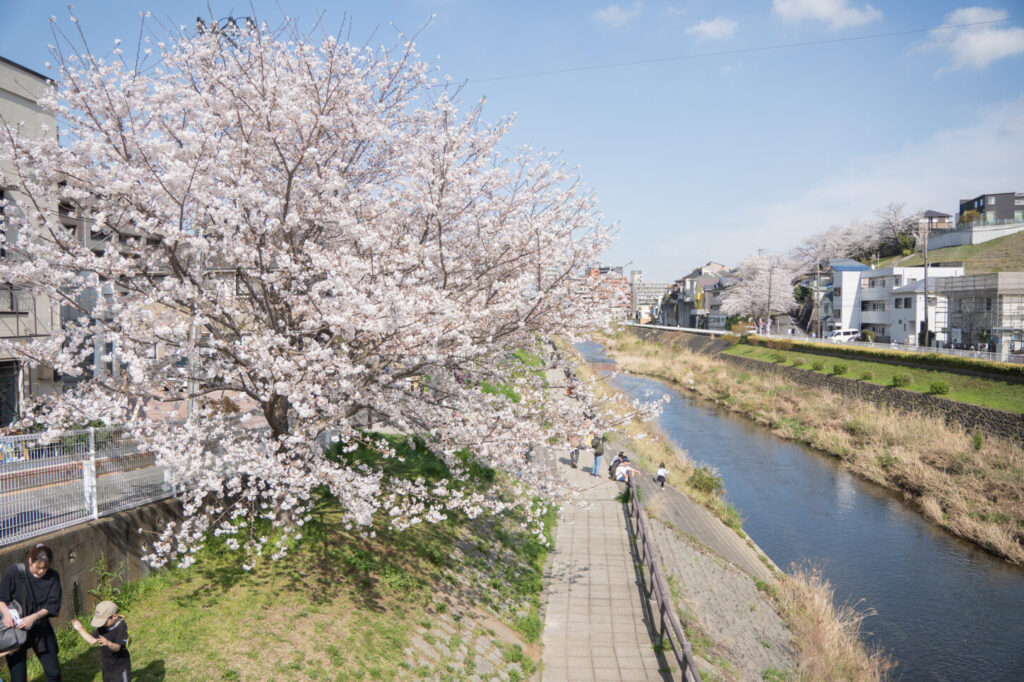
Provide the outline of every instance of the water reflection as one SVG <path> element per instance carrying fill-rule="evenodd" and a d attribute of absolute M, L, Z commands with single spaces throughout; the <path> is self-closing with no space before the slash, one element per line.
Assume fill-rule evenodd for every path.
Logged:
<path fill-rule="evenodd" d="M 747 531 L 779 566 L 808 563 L 818 566 L 836 589 L 838 599 L 876 609 L 877 615 L 865 621 L 866 641 L 883 646 L 899 661 L 898 676 L 905 680 L 930 679 L 983 680 L 1024 679 L 1024 572 L 935 527 L 890 491 L 860 479 L 841 469 L 836 460 L 794 443 L 782 441 L 768 431 L 653 380 L 619 374 L 610 381 L 618 389 L 639 397 L 650 391 L 650 397 L 672 396 L 659 419 L 660 426 L 681 449 L 688 449 L 692 460 L 706 462 L 720 470 L 727 488 L 726 498 L 740 510 Z M 579 344 L 581 352 L 606 364 L 610 362 L 597 344 Z"/>

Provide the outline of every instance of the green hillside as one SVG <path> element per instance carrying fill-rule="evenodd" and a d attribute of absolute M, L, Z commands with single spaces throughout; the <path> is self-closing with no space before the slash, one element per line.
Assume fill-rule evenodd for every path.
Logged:
<path fill-rule="evenodd" d="M 933 264 L 964 262 L 966 275 L 1008 271 L 1024 271 L 1024 231 L 980 244 L 929 250 L 929 262 Z M 900 256 L 883 259 L 879 264 L 880 268 L 895 266 L 919 266 L 923 264 L 922 254 L 918 252 L 906 257 Z"/>

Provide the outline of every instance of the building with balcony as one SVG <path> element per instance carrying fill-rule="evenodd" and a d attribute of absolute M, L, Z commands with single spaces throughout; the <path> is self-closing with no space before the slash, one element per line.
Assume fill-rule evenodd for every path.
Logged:
<path fill-rule="evenodd" d="M 10 125 L 17 125 L 21 136 L 32 138 L 57 137 L 55 117 L 43 111 L 38 102 L 47 89 L 53 86 L 53 82 L 42 74 L 0 57 L 0 116 Z M 0 339 L 18 344 L 49 336 L 60 328 L 60 306 L 46 296 L 35 292 L 24 282 L 1 282 L 0 287 Z M 59 391 L 60 383 L 52 369 L 41 365 L 31 366 L 8 350 L 0 350 L 0 425 L 6 425 L 20 417 L 25 397 Z M 10 164 L 0 165 L 0 197 L 2 209 L 0 221 L 8 246 L 0 250 L 0 258 L 19 258 L 13 247 L 18 237 L 13 219 L 24 215 L 20 207 L 27 198 L 18 191 L 15 170 Z M 58 203 L 54 200 L 52 209 L 56 211 Z"/>
<path fill-rule="evenodd" d="M 959 200 L 960 223 L 971 222 L 989 225 L 1024 223 L 1024 193 L 1006 192 L 1007 193 L 984 194 L 971 199 Z M 978 218 L 972 221 L 965 221 L 964 214 L 969 211 L 973 211 L 978 214 Z"/>
<path fill-rule="evenodd" d="M 917 332 L 925 318 L 924 267 L 893 267 L 877 270 L 841 267 L 830 268 L 831 284 L 830 305 L 823 308 L 825 330 L 852 329 L 872 331 L 879 341 L 915 342 Z M 937 332 L 936 317 L 942 310 L 929 286 L 927 324 L 930 331 Z M 929 283 L 940 277 L 958 277 L 964 274 L 963 266 L 929 268 Z"/>
<path fill-rule="evenodd" d="M 631 302 L 631 310 L 635 320 L 639 312 L 640 322 L 646 322 L 654 319 L 654 310 L 660 304 L 662 296 L 669 290 L 672 284 L 665 282 L 645 282 L 641 271 L 633 270 L 630 274 Z"/>
<path fill-rule="evenodd" d="M 947 230 L 956 228 L 951 215 L 932 210 L 926 210 L 921 215 L 918 222 L 920 231 L 928 230 L 930 233 L 939 230 Z"/>

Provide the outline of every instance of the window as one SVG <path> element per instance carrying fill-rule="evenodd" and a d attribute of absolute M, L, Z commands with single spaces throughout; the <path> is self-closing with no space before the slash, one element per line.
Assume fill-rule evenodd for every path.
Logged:
<path fill-rule="evenodd" d="M 902 306 L 902 298 L 896 298 L 895 301 L 895 308 L 901 308 Z"/>
<path fill-rule="evenodd" d="M 1019 198 L 1015 198 L 1015 206 L 1024 206 L 1024 198 L 1018 197 Z"/>
<path fill-rule="evenodd" d="M 904 307 L 908 309 L 912 307 L 912 298 L 910 297 L 905 297 L 904 300 Z"/>
<path fill-rule="evenodd" d="M 986 211 L 985 216 L 986 224 L 995 224 L 995 211 Z"/>
<path fill-rule="evenodd" d="M 901 276 L 897 276 L 893 278 L 893 287 L 897 287 L 901 286 L 902 278 Z"/>
<path fill-rule="evenodd" d="M 992 298 L 986 298 L 985 301 L 985 307 L 986 311 L 991 311 L 992 309 Z"/>

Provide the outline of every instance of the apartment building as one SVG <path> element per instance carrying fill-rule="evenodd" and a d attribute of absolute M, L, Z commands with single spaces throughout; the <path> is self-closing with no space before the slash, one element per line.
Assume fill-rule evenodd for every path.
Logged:
<path fill-rule="evenodd" d="M 0 116 L 8 126 L 17 127 L 20 136 L 38 138 L 45 136 L 56 138 L 57 132 L 54 117 L 43 111 L 38 102 L 46 90 L 53 85 L 50 79 L 32 70 L 0 57 Z M 34 291 L 24 282 L 2 282 L 0 286 L 0 338 L 13 343 L 27 343 L 34 339 L 50 336 L 60 326 L 60 309 L 56 302 Z M 59 390 L 59 380 L 50 368 L 43 366 L 30 367 L 10 351 L 0 350 L 0 425 L 9 424 L 20 416 L 26 396 L 50 393 Z M 13 246 L 18 236 L 12 218 L 23 215 L 19 207 L 27 199 L 16 190 L 15 170 L 10 164 L 0 164 L 0 196 L 3 213 L 0 221 L 8 245 L 0 250 L 0 258 L 18 258 Z M 54 200 L 53 210 L 58 210 Z"/>
<path fill-rule="evenodd" d="M 827 309 L 826 330 L 843 329 L 867 330 L 873 332 L 879 341 L 893 341 L 914 343 L 922 322 L 927 318 L 929 329 L 938 334 L 940 330 L 935 323 L 937 316 L 945 316 L 944 303 L 940 304 L 932 287 L 928 286 L 928 301 L 925 300 L 924 267 L 891 267 L 877 270 L 865 269 L 839 269 L 832 272 L 831 306 Z M 960 277 L 965 273 L 962 266 L 929 268 L 929 284 L 942 277 Z"/>
<path fill-rule="evenodd" d="M 639 312 L 640 322 L 651 321 L 654 308 L 658 306 L 663 296 L 672 284 L 665 282 L 647 282 L 643 280 L 642 271 L 635 270 L 630 272 L 631 303 L 634 320 Z"/>

